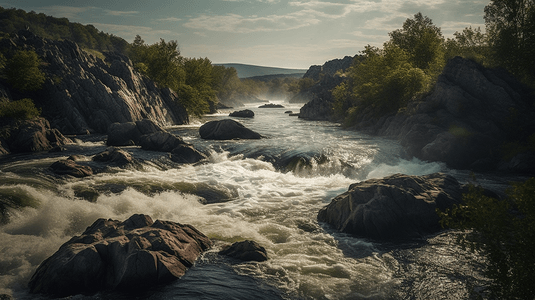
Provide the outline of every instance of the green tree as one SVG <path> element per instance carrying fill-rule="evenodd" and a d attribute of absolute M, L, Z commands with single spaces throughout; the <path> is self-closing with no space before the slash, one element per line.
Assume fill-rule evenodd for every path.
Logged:
<path fill-rule="evenodd" d="M 507 192 L 507 199 L 501 200 L 484 195 L 482 190 L 472 186 L 469 193 L 463 195 L 463 203 L 443 212 L 438 211 L 443 225 L 451 228 L 465 230 L 459 237 L 462 244 L 483 255 L 487 258 L 487 265 L 486 274 L 492 280 L 491 293 L 497 299 L 532 299 L 535 294 L 535 257 L 532 253 L 535 253 L 535 177 L 524 182 L 514 184 Z"/>
<path fill-rule="evenodd" d="M 479 27 L 474 29 L 471 27 L 467 27 L 461 32 L 454 32 L 454 39 L 447 38 L 445 45 L 446 51 L 445 57 L 448 59 L 456 56 L 460 56 L 471 59 L 483 64 L 488 65 L 492 63 L 489 61 L 490 51 L 488 43 L 487 35 L 481 31 Z"/>
<path fill-rule="evenodd" d="M 26 98 L 19 100 L 10 102 L 8 101 L 0 102 L 0 117 L 4 118 L 25 119 L 32 119 L 38 117 L 41 113 L 40 109 L 36 108 L 32 100 L 28 98 Z"/>
<path fill-rule="evenodd" d="M 423 70 L 430 70 L 437 71 L 436 68 L 441 69 L 444 63 L 443 60 L 444 55 L 443 46 L 444 39 L 441 33 L 440 28 L 434 25 L 431 19 L 422 15 L 420 12 L 414 15 L 414 19 L 407 19 L 403 24 L 402 28 L 389 33 L 390 37 L 390 42 L 404 50 L 409 56 L 409 60 L 414 66 Z"/>
<path fill-rule="evenodd" d="M 5 74 L 10 85 L 19 90 L 20 91 L 34 91 L 40 89 L 45 80 L 45 75 L 39 68 L 41 62 L 38 56 L 34 51 L 24 50 L 19 50 L 8 60 L 5 69 Z"/>
<path fill-rule="evenodd" d="M 494 51 L 497 62 L 517 75 L 529 78 L 533 81 L 535 77 L 535 61 L 533 58 L 535 55 L 535 9 L 534 0 L 493 0 L 490 4 L 485 7 L 485 22 L 490 44 Z"/>

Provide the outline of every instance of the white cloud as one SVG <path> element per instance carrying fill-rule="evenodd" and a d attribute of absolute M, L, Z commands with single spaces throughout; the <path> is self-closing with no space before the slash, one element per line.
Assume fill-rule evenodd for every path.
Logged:
<path fill-rule="evenodd" d="M 108 15 L 117 16 L 131 16 L 139 14 L 139 11 L 119 11 L 105 10 L 105 11 Z"/>
<path fill-rule="evenodd" d="M 151 27 L 143 26 L 121 25 L 113 24 L 95 23 L 91 23 L 100 30 L 106 32 L 119 36 L 123 38 L 128 41 L 132 41 L 136 35 L 139 35 L 149 44 L 159 41 L 159 38 L 163 36 L 169 36 L 177 34 L 169 30 L 156 30 Z"/>
<path fill-rule="evenodd" d="M 74 20 L 78 19 L 78 15 L 84 12 L 97 9 L 96 7 L 92 7 L 88 6 L 84 7 L 79 7 L 65 6 L 55 5 L 53 6 L 41 7 L 35 10 L 44 13 L 47 15 L 52 15 L 56 17 L 64 17 L 69 19 Z"/>
<path fill-rule="evenodd" d="M 169 17 L 167 18 L 157 19 L 157 21 L 170 22 L 177 22 L 182 20 L 182 19 L 174 17 Z"/>

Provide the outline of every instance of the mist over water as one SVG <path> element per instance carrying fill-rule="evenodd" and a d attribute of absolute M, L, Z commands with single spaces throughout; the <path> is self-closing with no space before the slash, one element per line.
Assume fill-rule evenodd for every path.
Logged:
<path fill-rule="evenodd" d="M 468 297 L 471 287 L 485 281 L 478 271 L 480 261 L 454 244 L 454 238 L 446 234 L 425 241 L 398 246 L 379 244 L 333 231 L 316 221 L 317 212 L 334 197 L 346 191 L 350 184 L 370 178 L 378 178 L 397 173 L 420 175 L 441 171 L 455 173 L 438 163 L 428 163 L 413 159 L 405 159 L 398 144 L 392 141 L 343 130 L 333 123 L 304 121 L 284 114 L 288 110 L 299 111 L 299 106 L 276 109 L 259 109 L 257 105 L 249 107 L 255 112 L 255 119 L 239 119 L 245 126 L 267 137 L 260 140 L 206 141 L 199 139 L 198 128 L 205 121 L 228 118 L 228 112 L 206 117 L 200 122 L 190 125 L 167 128 L 209 155 L 209 163 L 190 165 L 178 165 L 169 160 L 167 154 L 126 147 L 136 157 L 144 160 L 142 170 L 116 170 L 79 179 L 57 177 L 45 169 L 54 162 L 79 152 L 90 157 L 106 148 L 102 136 L 90 137 L 69 146 L 66 153 L 28 155 L 0 160 L 0 196 L 12 202 L 8 223 L 0 226 L 0 293 L 12 294 L 17 298 L 30 299 L 26 285 L 38 265 L 74 235 L 80 234 L 98 218 L 125 219 L 136 213 L 149 214 L 152 218 L 191 224 L 216 242 L 215 248 L 205 253 L 183 278 L 169 285 L 149 291 L 142 297 L 154 299 L 281 299 L 456 299 Z M 255 240 L 268 250 L 269 261 L 261 263 L 242 263 L 216 255 L 222 245 L 245 239 Z M 199 202 L 203 189 L 217 190 L 228 196 L 227 202 L 204 205 Z M 193 186 L 200 192 L 195 195 L 180 191 Z M 93 296 L 75 296 L 82 299 L 105 298 L 109 296 L 100 294 Z M 83 198 L 89 191 L 94 197 L 91 202 Z M 119 294 L 112 298 L 130 298 Z"/>

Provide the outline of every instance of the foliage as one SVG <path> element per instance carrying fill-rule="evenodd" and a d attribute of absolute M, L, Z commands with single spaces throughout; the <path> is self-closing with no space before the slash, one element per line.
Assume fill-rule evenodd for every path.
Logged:
<path fill-rule="evenodd" d="M 491 65 L 491 61 L 489 60 L 490 54 L 490 48 L 488 44 L 488 39 L 486 34 L 481 32 L 480 27 L 473 29 L 471 26 L 466 28 L 461 32 L 454 32 L 454 39 L 448 38 L 445 43 L 446 52 L 445 55 L 446 59 L 452 58 L 455 56 L 461 56 L 465 58 L 471 59 L 485 65 Z"/>
<path fill-rule="evenodd" d="M 32 119 L 40 116 L 40 109 L 36 108 L 32 100 L 28 98 L 25 98 L 20 100 L 9 102 L 10 101 L 0 102 L 0 117 L 6 118 L 21 119 Z"/>
<path fill-rule="evenodd" d="M 494 57 L 498 63 L 520 77 L 531 82 L 535 81 L 535 61 L 533 58 L 535 55 L 535 9 L 534 0 L 494 0 L 485 7 L 485 21 L 489 42 L 494 52 Z"/>
<path fill-rule="evenodd" d="M 45 75 L 39 68 L 41 62 L 38 56 L 34 51 L 24 50 L 18 50 L 6 63 L 5 71 L 4 71 L 8 81 L 12 86 L 20 91 L 34 91 L 40 89 L 45 80 Z"/>
<path fill-rule="evenodd" d="M 92 25 L 84 25 L 77 23 L 72 23 L 66 18 L 57 18 L 46 15 L 42 13 L 36 13 L 32 11 L 27 13 L 23 10 L 13 8 L 7 9 L 0 7 L 0 33 L 14 33 L 27 28 L 35 34 L 47 38 L 55 40 L 61 40 L 68 39 L 73 41 L 80 45 L 81 47 L 101 51 L 115 51 L 125 54 L 129 46 L 128 42 L 119 37 L 102 32 L 98 30 Z"/>
<path fill-rule="evenodd" d="M 469 193 L 463 195 L 463 202 L 443 212 L 438 211 L 443 226 L 464 230 L 472 230 L 460 236 L 462 244 L 469 246 L 474 251 L 478 251 L 488 259 L 486 274 L 492 280 L 491 293 L 498 299 L 532 299 L 535 292 L 535 258 L 533 254 L 535 250 L 535 177 L 521 183 L 515 183 L 507 192 L 507 199 L 500 200 L 484 195 L 482 190 L 471 185 Z"/>
<path fill-rule="evenodd" d="M 415 67 L 424 70 L 429 70 L 438 65 L 439 67 L 444 64 L 443 59 L 443 37 L 440 28 L 434 25 L 431 19 L 419 13 L 415 14 L 413 19 L 407 19 L 403 24 L 402 28 L 389 33 L 391 43 L 396 45 L 407 53 L 409 62 Z"/>

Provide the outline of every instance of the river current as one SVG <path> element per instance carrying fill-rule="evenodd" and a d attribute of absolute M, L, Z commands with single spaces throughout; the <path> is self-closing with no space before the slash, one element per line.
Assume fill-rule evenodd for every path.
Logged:
<path fill-rule="evenodd" d="M 46 169 L 54 162 L 74 154 L 84 154 L 88 159 L 106 148 L 103 136 L 78 137 L 75 144 L 67 145 L 67 152 L 14 155 L 0 158 L 0 196 L 19 207 L 8 209 L 9 223 L 0 226 L 0 293 L 12 294 L 15 299 L 36 299 L 27 291 L 27 283 L 38 265 L 74 235 L 80 234 L 98 218 L 125 219 L 136 213 L 149 214 L 152 218 L 191 224 L 216 242 L 214 248 L 202 255 L 184 277 L 166 286 L 155 288 L 142 295 L 104 294 L 71 297 L 71 299 L 344 299 L 469 299 L 471 294 L 480 292 L 488 282 L 482 274 L 483 260 L 457 246 L 453 233 L 445 233 L 422 240 L 396 244 L 379 243 L 335 232 L 316 220 L 317 212 L 334 197 L 346 191 L 351 183 L 398 173 L 421 175 L 437 172 L 446 172 L 465 182 L 468 176 L 465 172 L 447 169 L 443 164 L 424 162 L 403 156 L 401 147 L 394 141 L 344 130 L 334 123 L 305 121 L 288 115 L 287 110 L 299 111 L 299 107 L 284 103 L 285 108 L 258 108 L 258 104 L 247 106 L 256 113 L 254 119 L 237 119 L 247 127 L 263 135 L 262 140 L 206 141 L 199 138 L 198 129 L 206 121 L 228 118 L 228 111 L 208 116 L 189 125 L 166 128 L 209 155 L 209 162 L 192 165 L 179 165 L 172 162 L 165 153 L 146 151 L 133 147 L 125 148 L 143 161 L 142 168 L 116 169 L 81 179 L 57 177 Z M 216 255 L 223 245 L 245 239 L 255 240 L 268 250 L 269 261 L 260 263 L 238 262 Z M 232 196 L 229 202 L 204 204 L 199 201 L 203 189 L 214 189 Z M 185 184 L 194 185 L 199 192 L 195 195 L 180 191 Z M 88 191 L 92 192 L 92 199 L 87 199 Z"/>

